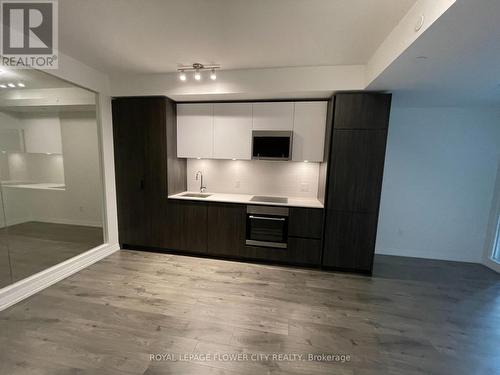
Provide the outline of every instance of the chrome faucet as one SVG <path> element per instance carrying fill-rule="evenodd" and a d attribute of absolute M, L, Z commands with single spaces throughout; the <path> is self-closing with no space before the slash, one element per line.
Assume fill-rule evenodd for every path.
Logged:
<path fill-rule="evenodd" d="M 206 190 L 206 186 L 203 185 L 203 175 L 201 171 L 198 171 L 195 177 L 197 182 L 200 175 L 200 193 L 204 193 Z"/>

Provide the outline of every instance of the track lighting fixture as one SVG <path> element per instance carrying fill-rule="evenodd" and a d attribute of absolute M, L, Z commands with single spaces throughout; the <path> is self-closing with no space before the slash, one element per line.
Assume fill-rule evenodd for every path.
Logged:
<path fill-rule="evenodd" d="M 200 63 L 195 63 L 190 66 L 181 66 L 177 69 L 179 73 L 179 79 L 182 81 L 187 81 L 187 77 L 186 72 L 194 72 L 193 76 L 196 81 L 200 81 L 202 78 L 202 71 L 210 71 L 210 80 L 217 80 L 216 69 L 220 69 L 220 65 L 204 65 Z"/>

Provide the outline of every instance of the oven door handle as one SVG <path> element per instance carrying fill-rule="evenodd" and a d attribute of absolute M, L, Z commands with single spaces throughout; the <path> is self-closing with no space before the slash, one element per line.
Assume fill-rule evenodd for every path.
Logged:
<path fill-rule="evenodd" d="M 280 221 L 284 221 L 287 219 L 283 218 L 278 218 L 270 217 L 258 216 L 250 215 L 249 218 L 252 219 L 265 220 Z"/>

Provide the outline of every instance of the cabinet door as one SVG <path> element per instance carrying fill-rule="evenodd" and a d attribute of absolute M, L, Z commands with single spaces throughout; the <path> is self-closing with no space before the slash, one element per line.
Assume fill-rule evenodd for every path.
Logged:
<path fill-rule="evenodd" d="M 335 95 L 335 104 L 334 127 L 337 129 L 388 129 L 390 110 L 391 96 L 372 93 L 343 93 Z"/>
<path fill-rule="evenodd" d="M 207 207 L 204 203 L 169 201 L 166 211 L 165 229 L 165 238 L 162 247 L 173 250 L 202 253 L 206 253 L 207 249 Z"/>
<path fill-rule="evenodd" d="M 323 221 L 323 209 L 309 208 L 290 208 L 290 211 L 288 227 L 288 235 L 296 237 L 311 238 L 320 239 L 322 235 Z"/>
<path fill-rule="evenodd" d="M 216 103 L 214 107 L 214 148 L 213 157 L 223 159 L 238 159 L 251 160 L 252 127 L 252 103 Z"/>
<path fill-rule="evenodd" d="M 293 130 L 294 102 L 259 102 L 257 103 L 253 103 L 253 130 Z"/>
<path fill-rule="evenodd" d="M 347 270 L 356 270 L 364 272 L 371 272 L 376 239 L 377 221 L 377 214 L 368 214 L 345 212 L 329 212 L 327 216 L 329 230 L 325 231 L 324 242 L 323 265 L 330 267 L 341 268 Z"/>
<path fill-rule="evenodd" d="M 177 104 L 177 156 L 185 158 L 213 158 L 213 104 Z"/>
<path fill-rule="evenodd" d="M 208 208 L 208 253 L 216 255 L 224 255 L 237 257 L 241 255 L 241 249 L 245 246 L 246 226 L 246 206 L 242 205 L 210 205 Z"/>
<path fill-rule="evenodd" d="M 296 102 L 294 112 L 293 142 L 292 157 L 292 161 L 306 161 L 322 162 L 324 154 L 327 107 L 327 102 L 314 101 L 316 102 Z"/>
<path fill-rule="evenodd" d="M 151 234 L 147 242 L 146 246 L 156 247 L 161 246 L 163 237 L 162 232 L 162 227 L 167 197 L 167 137 L 166 130 L 167 126 L 166 119 L 166 98 L 145 98 L 141 106 L 142 112 L 142 125 L 145 138 L 145 162 L 143 166 L 144 180 L 144 186 L 146 197 L 146 205 L 151 222 Z"/>
<path fill-rule="evenodd" d="M 327 201 L 329 208 L 337 210 L 374 213 L 378 212 L 385 156 L 386 130 L 338 130 L 334 129 L 330 174 L 329 188 Z"/>
<path fill-rule="evenodd" d="M 148 211 L 147 196 L 145 189 L 146 185 L 145 166 L 146 162 L 145 147 L 145 141 L 146 133 L 144 129 L 142 101 L 130 99 L 116 99 L 112 101 L 113 119 L 113 135 L 115 159 L 115 171 L 116 183 L 119 238 L 120 244 L 147 246 L 151 237 L 151 216 Z"/>

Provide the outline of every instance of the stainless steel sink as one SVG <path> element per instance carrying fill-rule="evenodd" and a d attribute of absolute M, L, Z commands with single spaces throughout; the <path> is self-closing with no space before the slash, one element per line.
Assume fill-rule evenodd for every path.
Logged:
<path fill-rule="evenodd" d="M 212 195 L 212 194 L 194 193 L 186 193 L 181 195 L 183 197 L 201 198 L 206 198 Z"/>
<path fill-rule="evenodd" d="M 250 201 L 259 202 L 279 203 L 288 203 L 288 199 L 287 197 L 283 197 L 263 196 L 253 196 L 250 200 Z"/>

